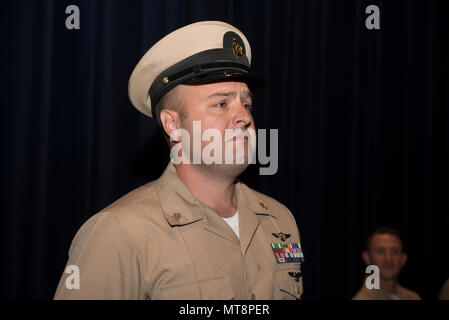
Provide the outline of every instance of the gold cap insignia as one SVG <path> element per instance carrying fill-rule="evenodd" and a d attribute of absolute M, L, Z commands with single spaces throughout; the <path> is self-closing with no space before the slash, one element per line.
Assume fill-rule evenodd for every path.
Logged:
<path fill-rule="evenodd" d="M 235 55 L 240 58 L 241 57 L 244 55 L 243 49 L 242 47 L 236 38 L 233 38 L 232 41 L 233 51 L 234 55 Z"/>

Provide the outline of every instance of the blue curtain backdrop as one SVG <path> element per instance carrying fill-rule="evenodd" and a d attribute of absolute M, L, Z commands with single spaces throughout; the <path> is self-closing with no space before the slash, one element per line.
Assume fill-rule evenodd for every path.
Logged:
<path fill-rule="evenodd" d="M 178 1 L 45 0 L 39 1 L 9 1 L 2 3 L 0 24 L 1 46 L 1 135 L 1 297 L 5 299 L 51 299 L 65 265 L 71 240 L 84 221 L 122 195 L 160 175 L 168 162 L 168 150 L 155 122 L 137 112 L 127 98 L 127 79 L 141 56 L 162 36 L 184 25 L 203 20 L 221 20 L 235 25 L 245 33 L 252 44 L 254 70 L 269 79 L 269 90 L 256 97 L 254 116 L 258 128 L 279 129 L 279 168 L 276 175 L 259 177 L 257 167 L 249 169 L 241 179 L 251 186 L 283 202 L 294 214 L 300 229 L 306 262 L 303 267 L 305 299 L 350 299 L 361 285 L 365 268 L 360 256 L 366 234 L 382 224 L 397 227 L 404 233 L 409 259 L 400 279 L 403 285 L 416 291 L 427 299 L 435 299 L 444 279 L 449 276 L 449 82 L 447 14 L 442 1 L 312 0 Z M 380 8 L 381 30 L 367 30 L 365 8 L 372 3 Z M 80 8 L 81 30 L 66 30 L 66 7 L 73 4 Z"/>

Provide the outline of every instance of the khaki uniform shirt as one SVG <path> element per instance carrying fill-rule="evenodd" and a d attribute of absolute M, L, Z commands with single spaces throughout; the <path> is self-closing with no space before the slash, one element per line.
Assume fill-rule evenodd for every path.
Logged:
<path fill-rule="evenodd" d="M 441 300 L 449 300 L 449 279 L 447 279 L 444 284 L 440 291 L 438 299 Z"/>
<path fill-rule="evenodd" d="M 275 200 L 249 188 L 241 182 L 236 183 L 235 188 L 238 204 L 240 239 L 218 214 L 197 199 L 180 179 L 174 166 L 170 163 L 160 178 L 131 192 L 89 219 L 78 231 L 71 245 L 67 264 L 79 267 L 79 289 L 68 289 L 66 282 L 71 274 L 62 274 L 54 299 L 276 299 L 301 299 L 303 288 L 302 277 L 295 279 L 288 273 L 301 272 L 300 263 L 278 263 L 271 247 L 271 243 L 300 243 L 300 239 L 295 219 L 287 208 Z M 271 233 L 280 233 L 292 234 L 283 242 Z"/>
<path fill-rule="evenodd" d="M 395 297 L 386 292 L 381 289 L 368 289 L 364 284 L 361 288 L 353 298 L 353 300 L 421 300 L 421 297 L 415 292 L 411 290 L 407 289 L 403 287 L 398 284 L 397 287 L 397 293 Z"/>

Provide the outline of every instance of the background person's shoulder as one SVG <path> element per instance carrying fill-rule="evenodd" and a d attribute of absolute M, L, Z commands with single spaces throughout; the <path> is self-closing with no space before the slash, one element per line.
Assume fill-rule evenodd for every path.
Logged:
<path fill-rule="evenodd" d="M 418 293 L 409 289 L 406 288 L 398 284 L 398 289 L 397 289 L 401 300 L 422 300 L 422 299 Z"/>

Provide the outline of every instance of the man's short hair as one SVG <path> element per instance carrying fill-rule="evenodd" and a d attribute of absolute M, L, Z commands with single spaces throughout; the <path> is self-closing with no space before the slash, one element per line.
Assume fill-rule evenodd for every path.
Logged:
<path fill-rule="evenodd" d="M 158 124 L 163 131 L 164 136 L 168 137 L 161 123 L 160 114 L 163 109 L 167 109 L 177 111 L 184 120 L 187 116 L 182 102 L 179 98 L 175 91 L 176 87 L 162 97 L 156 105 L 154 115 L 155 113 L 156 120 Z"/>
<path fill-rule="evenodd" d="M 377 234 L 388 234 L 397 237 L 400 241 L 404 252 L 404 243 L 403 238 L 400 232 L 396 229 L 392 227 L 387 226 L 383 226 L 376 229 L 371 233 L 367 236 L 365 243 L 365 249 L 368 253 L 370 250 L 370 246 L 372 238 Z"/>

